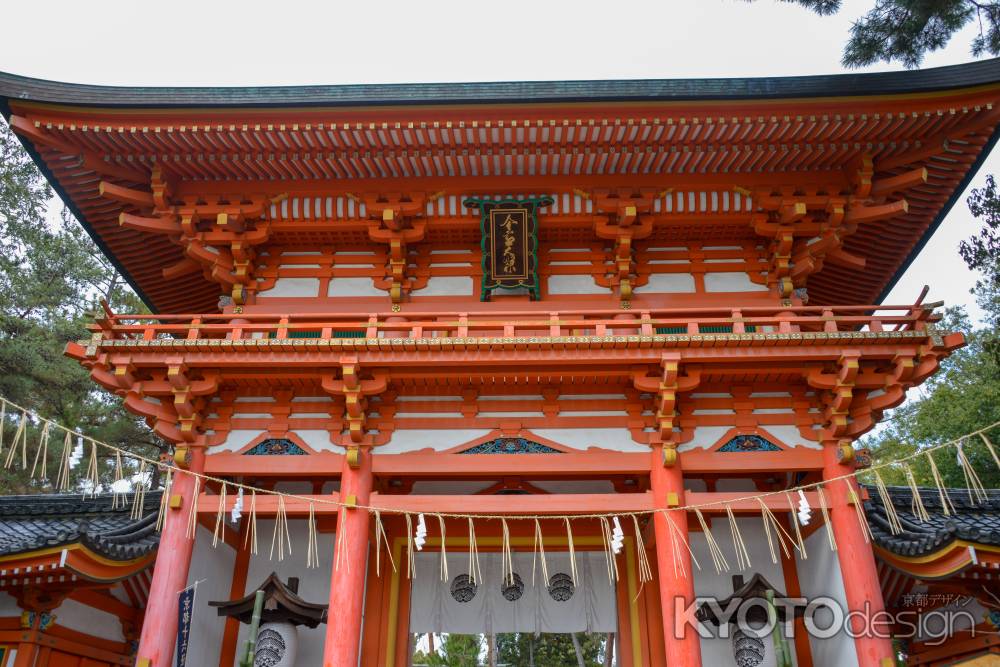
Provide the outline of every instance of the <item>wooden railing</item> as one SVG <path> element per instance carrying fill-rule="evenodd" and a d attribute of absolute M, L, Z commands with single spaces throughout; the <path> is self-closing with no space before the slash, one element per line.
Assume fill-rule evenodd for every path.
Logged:
<path fill-rule="evenodd" d="M 794 307 L 694 308 L 630 311 L 612 310 L 584 310 L 545 312 L 509 311 L 471 314 L 415 312 L 362 315 L 337 313 L 295 314 L 127 315 L 109 313 L 90 327 L 104 339 L 129 340 L 183 339 L 192 340 L 290 339 L 397 338 L 411 339 L 524 337 L 623 336 L 826 332 L 920 332 L 939 318 L 933 311 L 940 303 L 919 305 L 804 306 Z"/>

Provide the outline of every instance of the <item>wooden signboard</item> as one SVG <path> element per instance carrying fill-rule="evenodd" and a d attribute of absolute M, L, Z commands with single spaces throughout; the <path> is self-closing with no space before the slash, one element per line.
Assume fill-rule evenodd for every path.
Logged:
<path fill-rule="evenodd" d="M 472 198 L 464 201 L 466 207 L 479 209 L 481 214 L 482 279 L 481 300 L 488 301 L 492 292 L 497 289 L 511 289 L 526 288 L 532 301 L 540 298 L 540 284 L 538 274 L 538 230 L 537 209 L 554 203 L 551 197 L 542 198 L 493 200 Z"/>

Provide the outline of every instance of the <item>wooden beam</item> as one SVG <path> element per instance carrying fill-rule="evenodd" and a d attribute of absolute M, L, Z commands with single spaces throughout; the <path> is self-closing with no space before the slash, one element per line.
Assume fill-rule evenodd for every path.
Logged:
<path fill-rule="evenodd" d="M 591 474 L 610 475 L 648 475 L 650 456 L 644 453 L 626 453 L 607 451 L 579 453 L 545 454 L 488 454 L 484 455 L 421 453 L 379 455 L 377 448 L 373 456 L 373 473 L 378 476 L 435 477 L 490 476 L 551 476 L 560 477 Z"/>
<path fill-rule="evenodd" d="M 760 503 L 755 499 L 746 499 L 747 496 L 755 496 L 760 492 L 704 492 L 686 491 L 681 502 L 688 506 L 698 506 L 703 513 L 710 514 L 725 514 L 727 505 L 731 507 L 734 513 L 753 514 L 760 514 Z M 791 503 L 788 502 L 784 493 L 780 492 L 761 498 L 765 505 L 772 511 L 797 511 L 797 493 L 791 495 Z M 805 494 L 811 507 L 818 511 L 823 505 L 820 500 L 818 492 L 808 490 Z M 707 503 L 714 503 L 711 505 L 701 506 Z"/>
<path fill-rule="evenodd" d="M 705 450 L 692 450 L 681 452 L 678 458 L 681 467 L 685 474 L 710 473 L 738 473 L 751 474 L 771 472 L 797 472 L 819 470 L 823 467 L 823 450 L 803 447 L 796 447 L 790 449 L 774 452 L 744 452 L 722 453 Z"/>
<path fill-rule="evenodd" d="M 322 453 L 305 456 L 249 456 L 232 453 L 206 455 L 205 473 L 215 476 L 292 477 L 316 478 L 331 477 L 339 477 L 342 470 L 343 454 Z"/>
<path fill-rule="evenodd" d="M 654 509 L 653 494 L 645 492 L 622 494 L 546 494 L 512 495 L 395 495 L 372 494 L 371 501 L 372 506 L 388 512 L 401 511 L 432 513 L 482 514 L 495 515 L 575 514 L 644 512 Z"/>
<path fill-rule="evenodd" d="M 114 615 L 124 620 L 131 621 L 137 620 L 139 615 L 138 610 L 122 602 L 113 596 L 90 588 L 76 588 L 69 594 L 70 598 L 88 606 Z"/>
<path fill-rule="evenodd" d="M 339 492 L 330 494 L 310 495 L 304 494 L 293 497 L 285 497 L 284 501 L 286 514 L 290 517 L 308 517 L 311 502 L 314 507 L 316 515 L 334 515 L 339 512 L 340 506 L 336 504 L 340 497 Z M 257 494 L 255 502 L 258 518 L 277 516 L 278 496 L 270 494 Z M 220 502 L 220 496 L 212 494 L 201 493 L 198 498 L 198 515 L 214 515 L 218 513 Z M 231 511 L 236 499 L 236 493 L 231 493 L 226 496 L 225 510 L 227 514 Z M 250 499 L 245 494 L 244 501 L 244 514 L 249 513 Z"/>

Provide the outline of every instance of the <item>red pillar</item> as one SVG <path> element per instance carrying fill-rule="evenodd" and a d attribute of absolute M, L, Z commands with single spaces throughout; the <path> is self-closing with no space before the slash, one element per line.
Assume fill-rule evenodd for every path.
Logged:
<path fill-rule="evenodd" d="M 824 491 L 830 506 L 830 518 L 837 545 L 838 558 L 849 611 L 863 612 L 867 618 L 878 618 L 884 616 L 884 605 L 872 546 L 866 542 L 855 510 L 849 501 L 848 487 L 843 480 L 836 480 L 824 486 Z M 893 660 L 894 652 L 891 639 L 874 637 L 866 633 L 855 639 L 859 667 L 882 667 L 887 664 L 895 664 Z M 827 443 L 824 447 L 824 480 L 831 480 L 850 472 L 854 468 L 840 464 L 837 459 L 837 443 Z M 860 499 L 860 492 L 854 479 L 848 480 Z M 881 630 L 886 633 L 888 628 L 883 624 Z"/>
<path fill-rule="evenodd" d="M 189 571 L 195 540 L 187 538 L 187 523 L 194 492 L 195 481 L 192 475 L 180 473 L 173 475 L 171 495 L 180 495 L 184 500 L 179 508 L 167 508 L 161 535 L 139 642 L 137 667 L 172 667 L 178 628 L 178 593 L 187 586 Z M 196 473 L 204 470 L 204 453 L 199 449 L 193 449 L 190 469 Z"/>
<path fill-rule="evenodd" d="M 683 613 L 694 601 L 694 575 L 690 554 L 682 544 L 677 555 L 684 565 L 684 574 L 675 570 L 675 557 L 673 550 L 672 531 L 668 522 L 672 522 L 686 543 L 688 539 L 687 515 L 682 512 L 656 512 L 654 517 L 657 569 L 664 635 L 666 663 L 672 667 L 701 667 L 700 638 L 695 628 L 685 623 Z M 679 464 L 665 468 L 663 461 L 663 447 L 657 446 L 652 449 L 651 487 L 656 507 L 663 508 L 668 507 L 668 494 L 675 494 L 678 500 L 683 497 L 683 477 Z"/>
<path fill-rule="evenodd" d="M 369 512 L 362 509 L 347 509 L 344 515 L 343 525 L 337 525 L 337 537 L 343 530 L 346 537 L 345 557 L 337 568 L 335 555 L 331 582 L 330 601 L 331 618 L 326 627 L 323 667 L 358 667 L 359 658 L 368 545 Z M 341 480 L 341 500 L 345 502 L 350 495 L 355 496 L 357 505 L 368 505 L 372 486 L 371 453 L 363 449 L 359 452 L 358 467 L 351 468 L 345 456 Z"/>

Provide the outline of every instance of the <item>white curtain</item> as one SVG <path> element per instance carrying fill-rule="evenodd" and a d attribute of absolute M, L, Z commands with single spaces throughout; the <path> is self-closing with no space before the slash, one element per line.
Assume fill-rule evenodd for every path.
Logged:
<path fill-rule="evenodd" d="M 498 552 L 481 553 L 479 557 L 482 576 L 471 599 L 461 603 L 452 594 L 453 584 L 458 577 L 468 575 L 469 561 L 467 552 L 448 553 L 449 581 L 441 581 L 439 574 L 439 552 L 418 552 L 415 560 L 417 575 L 412 582 L 410 618 L 410 630 L 414 633 L 452 633 L 465 634 L 527 632 L 533 633 L 616 632 L 617 626 L 615 587 L 609 580 L 604 552 L 576 552 L 577 578 L 572 594 L 567 600 L 556 600 L 550 595 L 537 560 L 532 582 L 532 553 L 513 553 L 514 571 L 520 578 L 524 588 L 519 598 L 512 601 L 505 598 L 502 588 L 501 558 Z M 571 571 L 568 552 L 552 552 L 545 555 L 550 578 L 558 574 L 569 575 Z M 464 589 L 467 596 L 470 590 L 466 585 Z"/>

